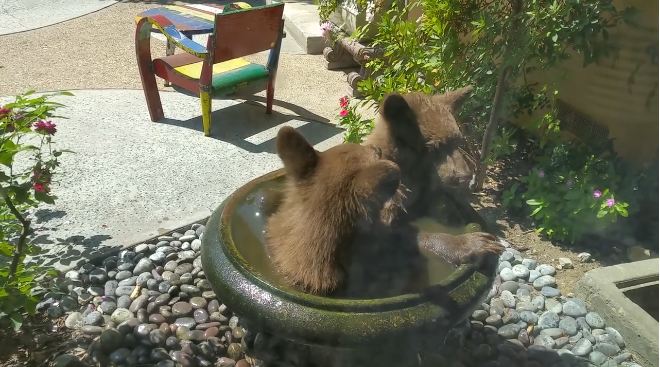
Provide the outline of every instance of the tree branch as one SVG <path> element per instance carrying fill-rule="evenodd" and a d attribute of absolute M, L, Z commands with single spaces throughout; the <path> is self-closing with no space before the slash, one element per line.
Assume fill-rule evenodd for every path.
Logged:
<path fill-rule="evenodd" d="M 486 174 L 486 162 L 491 148 L 492 142 L 498 127 L 500 114 L 507 89 L 507 82 L 512 70 L 511 56 L 513 52 L 514 44 L 517 39 L 520 24 L 519 15 L 522 9 L 522 0 L 511 0 L 511 17 L 512 21 L 507 42 L 504 47 L 503 54 L 503 62 L 497 82 L 491 111 L 488 123 L 483 137 L 480 154 L 480 158 L 476 168 L 474 177 L 470 184 L 471 191 L 478 191 L 482 189 Z"/>

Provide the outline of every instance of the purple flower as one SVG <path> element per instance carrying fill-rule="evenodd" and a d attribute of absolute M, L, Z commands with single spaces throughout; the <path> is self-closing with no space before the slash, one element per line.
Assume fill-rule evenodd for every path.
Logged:
<path fill-rule="evenodd" d="M 594 190 L 593 193 L 593 197 L 597 199 L 601 197 L 602 196 L 602 192 L 599 190 Z"/>
<path fill-rule="evenodd" d="M 606 200 L 606 205 L 611 208 L 611 207 L 615 205 L 616 201 L 612 198 Z"/>

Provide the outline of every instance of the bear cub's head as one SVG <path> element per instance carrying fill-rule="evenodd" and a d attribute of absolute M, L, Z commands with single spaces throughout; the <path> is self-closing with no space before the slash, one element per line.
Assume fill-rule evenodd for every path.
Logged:
<path fill-rule="evenodd" d="M 277 134 L 277 152 L 284 165 L 286 176 L 286 183 L 283 200 L 274 214 L 269 217 L 266 230 L 267 247 L 273 264 L 287 282 L 303 290 L 318 294 L 326 294 L 336 289 L 343 281 L 345 268 L 342 259 L 349 259 L 351 238 L 358 233 L 373 231 L 375 227 L 389 220 L 388 213 L 397 203 L 400 192 L 400 169 L 393 162 L 383 159 L 378 148 L 353 144 L 342 144 L 319 153 L 294 128 L 284 127 Z"/>
<path fill-rule="evenodd" d="M 471 92 L 471 86 L 438 95 L 429 95 L 417 92 L 402 94 L 388 94 L 381 104 L 373 132 L 366 138 L 365 144 L 381 148 L 383 157 L 393 161 L 401 168 L 402 182 L 409 190 L 404 207 L 413 210 L 417 206 L 424 203 L 435 190 L 442 190 L 461 195 L 466 192 L 474 170 L 474 161 L 463 148 L 465 141 L 456 117 L 457 111 Z"/>

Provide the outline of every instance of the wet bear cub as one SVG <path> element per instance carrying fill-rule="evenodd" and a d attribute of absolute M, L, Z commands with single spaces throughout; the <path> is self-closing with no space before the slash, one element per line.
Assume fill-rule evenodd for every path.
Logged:
<path fill-rule="evenodd" d="M 491 234 L 473 233 L 456 236 L 440 233 L 419 233 L 414 227 L 404 224 L 391 227 L 391 212 L 402 205 L 401 169 L 394 162 L 383 158 L 381 150 L 370 145 L 342 144 L 323 152 L 317 152 L 294 128 L 284 127 L 277 134 L 277 152 L 283 162 L 286 174 L 284 194 L 276 211 L 268 218 L 266 226 L 266 247 L 274 267 L 291 286 L 310 293 L 325 295 L 331 294 L 357 297 L 398 294 L 410 290 L 410 284 L 419 284 L 426 273 L 421 251 L 439 256 L 455 264 L 477 260 L 487 254 L 500 252 L 500 247 Z"/>

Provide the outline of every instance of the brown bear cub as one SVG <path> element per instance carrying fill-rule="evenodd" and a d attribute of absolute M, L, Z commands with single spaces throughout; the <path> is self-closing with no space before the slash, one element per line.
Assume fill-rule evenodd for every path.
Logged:
<path fill-rule="evenodd" d="M 382 158 L 380 149 L 367 145 L 341 144 L 323 152 L 316 151 L 300 134 L 290 127 L 283 127 L 277 135 L 277 151 L 284 164 L 286 175 L 286 184 L 282 201 L 276 211 L 268 218 L 266 230 L 267 250 L 275 268 L 289 285 L 310 293 L 363 297 L 373 295 L 395 294 L 412 289 L 411 285 L 419 285 L 426 273 L 420 250 L 434 254 L 456 264 L 476 260 L 488 254 L 498 253 L 501 249 L 491 234 L 473 233 L 456 236 L 438 233 L 423 234 L 406 225 L 391 227 L 388 211 L 399 205 L 401 197 L 401 170 L 394 162 Z"/>
<path fill-rule="evenodd" d="M 474 160 L 462 148 L 465 141 L 455 116 L 458 109 L 471 91 L 472 87 L 466 87 L 440 95 L 428 95 L 417 92 L 408 93 L 403 95 L 393 94 L 386 96 L 380 108 L 373 131 L 366 139 L 365 144 L 377 147 L 381 150 L 383 158 L 393 161 L 400 167 L 402 175 L 402 183 L 406 188 L 407 194 L 399 213 L 391 213 L 396 217 L 404 216 L 409 218 L 421 214 L 429 214 L 432 210 L 428 206 L 434 202 L 428 198 L 441 199 L 451 202 L 454 207 L 459 206 L 464 215 L 484 226 L 480 217 L 471 211 L 466 199 L 474 168 Z"/>

